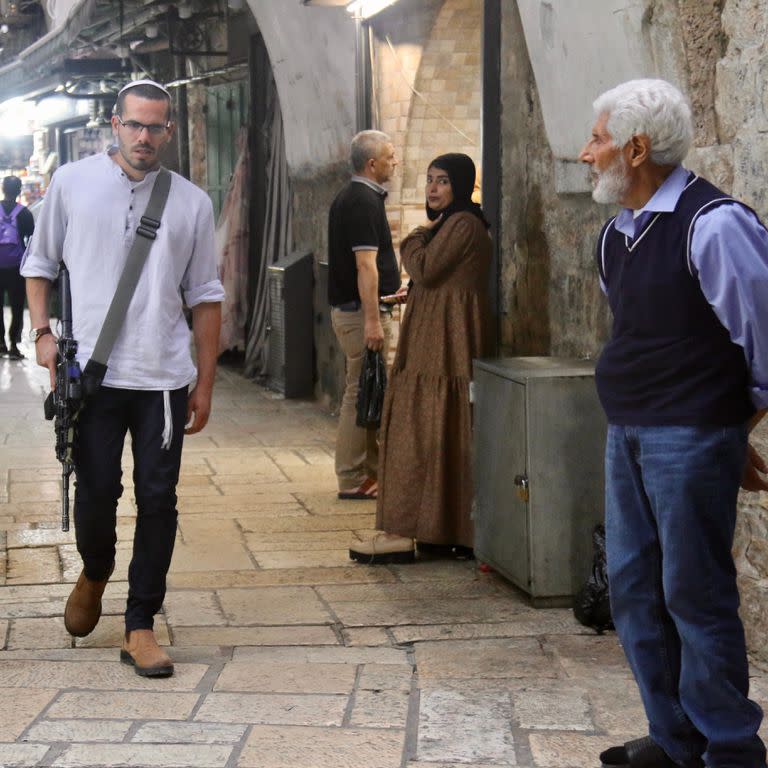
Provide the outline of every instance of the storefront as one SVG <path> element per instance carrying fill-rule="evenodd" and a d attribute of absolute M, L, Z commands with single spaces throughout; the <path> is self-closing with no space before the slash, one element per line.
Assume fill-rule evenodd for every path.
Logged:
<path fill-rule="evenodd" d="M 37 101 L 17 99 L 5 103 L 0 111 L 0 176 L 15 175 L 22 179 L 21 202 L 35 210 L 34 203 L 43 197 L 53 172 L 62 164 L 80 159 L 102 151 L 112 143 L 112 132 L 109 122 L 92 102 L 72 99 L 60 94 Z"/>

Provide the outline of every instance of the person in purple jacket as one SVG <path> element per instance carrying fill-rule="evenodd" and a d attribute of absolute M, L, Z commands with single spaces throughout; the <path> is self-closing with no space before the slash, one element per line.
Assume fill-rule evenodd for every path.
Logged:
<path fill-rule="evenodd" d="M 768 241 L 768 232 L 752 209 L 681 166 L 694 137 L 691 111 L 681 92 L 663 80 L 632 80 L 602 94 L 593 104 L 597 122 L 579 159 L 590 165 L 596 202 L 621 205 L 621 211 L 604 225 L 597 243 L 597 267 L 613 316 L 612 332 L 596 366 L 596 385 L 609 421 L 606 450 L 606 520 L 608 571 L 613 619 L 641 694 L 649 724 L 649 735 L 602 752 L 602 765 L 704 766 L 711 768 L 766 768 L 766 749 L 758 734 L 763 712 L 749 697 L 749 672 L 732 549 L 739 487 L 752 491 L 768 489 L 765 464 L 747 438 L 768 407 Z"/>
<path fill-rule="evenodd" d="M 18 347 L 22 335 L 25 292 L 25 280 L 20 274 L 19 269 L 27 242 L 34 232 L 34 219 L 29 210 L 17 201 L 22 189 L 21 180 L 15 176 L 8 176 L 3 179 L 2 186 L 3 196 L 0 213 L 0 354 L 7 355 L 10 359 L 21 360 L 24 356 Z M 7 291 L 11 314 L 11 322 L 8 335 L 9 343 L 5 344 L 5 327 L 3 315 L 4 298 Z"/>

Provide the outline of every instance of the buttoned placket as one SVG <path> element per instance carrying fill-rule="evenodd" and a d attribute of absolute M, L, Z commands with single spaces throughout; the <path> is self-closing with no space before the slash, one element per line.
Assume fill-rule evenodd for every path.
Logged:
<path fill-rule="evenodd" d="M 126 243 L 132 241 L 133 235 L 137 226 L 134 213 L 135 191 L 135 187 L 131 187 L 130 189 L 128 210 L 126 216 L 126 222 L 124 234 Z M 123 174 L 128 184 L 131 184 L 130 180 Z"/>
<path fill-rule="evenodd" d="M 124 237 L 126 245 L 132 244 L 136 231 L 137 225 L 134 210 L 137 188 L 150 182 L 154 185 L 154 174 L 148 174 L 140 182 L 134 182 L 121 170 L 120 175 L 124 182 L 130 186 L 129 204 L 126 216 L 126 223 Z M 170 391 L 166 390 L 163 393 L 163 402 L 164 420 L 161 438 L 161 449 L 170 450 L 173 437 L 173 427 L 170 403 Z"/>
<path fill-rule="evenodd" d="M 124 238 L 124 243 L 129 246 L 132 242 L 138 225 L 138 219 L 135 211 L 136 201 L 136 190 L 144 185 L 149 184 L 152 188 L 156 176 L 159 171 L 150 171 L 141 181 L 133 182 L 117 163 L 115 163 L 115 169 L 119 176 L 122 183 L 129 186 L 129 193 L 128 208 L 125 219 Z"/>

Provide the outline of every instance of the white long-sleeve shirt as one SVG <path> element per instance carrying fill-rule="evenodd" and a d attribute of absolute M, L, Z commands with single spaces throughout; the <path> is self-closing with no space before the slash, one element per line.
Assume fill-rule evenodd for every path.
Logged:
<path fill-rule="evenodd" d="M 190 333 L 181 307 L 223 301 L 224 293 L 215 264 L 213 209 L 207 194 L 175 172 L 160 227 L 144 267 L 124 322 L 109 359 L 104 386 L 144 390 L 172 390 L 191 384 L 196 374 L 190 351 Z M 149 173 L 142 182 L 131 181 L 107 152 L 59 168 L 52 179 L 20 271 L 23 276 L 55 280 L 61 259 L 67 265 L 71 280 L 73 334 L 78 343 L 78 360 L 83 368 L 94 348 L 135 235 L 137 225 L 146 208 L 157 171 Z"/>

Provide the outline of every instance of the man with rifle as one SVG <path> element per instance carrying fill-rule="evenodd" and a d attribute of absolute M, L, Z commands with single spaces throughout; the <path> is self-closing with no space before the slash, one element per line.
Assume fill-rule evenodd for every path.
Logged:
<path fill-rule="evenodd" d="M 223 290 L 215 265 L 213 210 L 208 196 L 188 181 L 160 167 L 160 154 L 172 138 L 174 127 L 170 95 L 164 87 L 151 81 L 135 81 L 120 90 L 111 123 L 117 146 L 102 154 L 62 166 L 54 176 L 23 266 L 38 364 L 48 368 L 54 388 L 58 348 L 50 328 L 48 311 L 51 286 L 62 261 L 68 269 L 71 286 L 72 334 L 78 345 L 76 359 L 83 369 L 83 403 L 77 416 L 73 458 L 76 478 L 74 513 L 77 545 L 84 567 L 65 607 L 65 626 L 72 635 L 85 636 L 94 629 L 101 615 L 101 597 L 114 567 L 116 544 L 116 510 L 121 491 L 121 458 L 126 432 L 131 434 L 137 511 L 121 659 L 145 677 L 171 676 L 174 664 L 156 642 L 152 619 L 162 606 L 176 532 L 176 487 L 179 475 L 183 435 L 200 431 L 208 421 L 215 372 Z M 190 355 L 190 336 L 182 306 L 191 308 L 197 359 L 197 372 Z M 134 257 L 143 246 L 143 263 Z"/>

